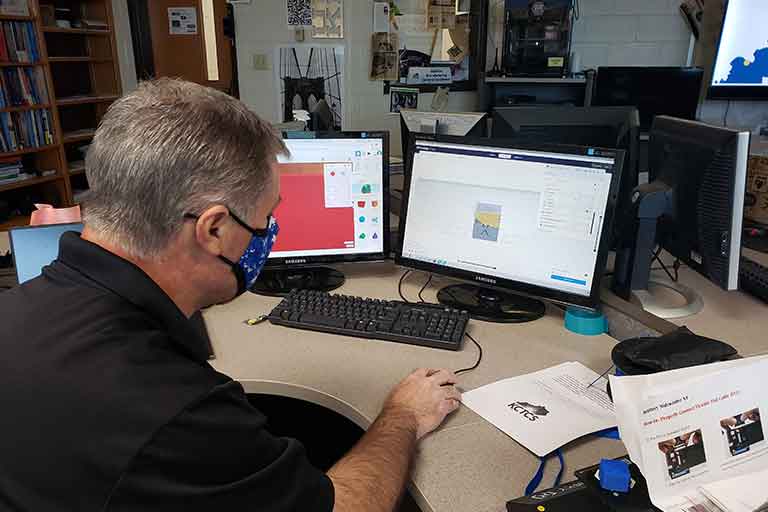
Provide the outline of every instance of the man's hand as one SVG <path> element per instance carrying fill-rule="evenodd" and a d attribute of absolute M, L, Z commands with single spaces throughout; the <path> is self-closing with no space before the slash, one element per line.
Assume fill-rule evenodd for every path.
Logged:
<path fill-rule="evenodd" d="M 395 387 L 385 403 L 382 412 L 357 445 L 329 471 L 328 475 L 333 482 L 335 491 L 335 503 L 334 512 L 390 512 L 396 509 L 399 498 L 402 494 L 418 440 L 439 426 L 448 414 L 458 408 L 461 395 L 455 387 L 456 377 L 451 371 L 422 369 L 416 371 Z"/>
<path fill-rule="evenodd" d="M 386 415 L 389 411 L 399 414 L 404 413 L 413 418 L 415 425 L 418 440 L 438 427 L 449 414 L 458 408 L 460 404 L 461 394 L 454 386 L 457 381 L 454 373 L 447 370 L 439 370 L 419 369 L 407 377 L 393 390 L 384 406 L 382 413 Z"/>

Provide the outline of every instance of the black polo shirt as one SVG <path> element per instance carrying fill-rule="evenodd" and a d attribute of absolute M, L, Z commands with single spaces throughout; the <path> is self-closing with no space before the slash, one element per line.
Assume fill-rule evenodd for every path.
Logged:
<path fill-rule="evenodd" d="M 251 407 L 241 386 L 208 365 L 206 343 L 166 294 L 141 269 L 70 232 L 62 236 L 59 258 L 37 278 L 0 296 L 0 510 L 36 511 L 235 510 L 260 511 L 332 511 L 335 491 L 329 478 L 309 464 L 300 442 L 273 437 L 265 429 L 265 417 Z"/>

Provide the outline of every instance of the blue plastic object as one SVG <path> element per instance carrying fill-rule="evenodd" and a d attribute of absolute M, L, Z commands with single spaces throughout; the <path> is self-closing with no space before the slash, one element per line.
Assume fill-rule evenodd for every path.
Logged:
<path fill-rule="evenodd" d="M 608 325 L 606 317 L 600 312 L 596 312 L 573 308 L 567 308 L 565 316 L 565 328 L 574 333 L 587 336 L 594 336 L 603 334 L 608 331 Z"/>
<path fill-rule="evenodd" d="M 607 491 L 626 493 L 630 492 L 631 478 L 629 466 L 624 460 L 612 460 L 602 459 L 599 466 L 600 476 L 600 484 L 603 489 Z"/>

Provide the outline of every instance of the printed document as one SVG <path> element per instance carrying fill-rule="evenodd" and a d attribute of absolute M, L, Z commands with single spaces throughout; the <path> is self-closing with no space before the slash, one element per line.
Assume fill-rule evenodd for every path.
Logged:
<path fill-rule="evenodd" d="M 761 417 L 768 408 L 768 395 L 765 391 L 768 374 L 768 358 L 760 357 L 726 362 L 638 377 L 609 377 L 621 436 L 633 462 L 639 467 L 647 481 L 652 503 L 664 511 L 743 510 L 733 503 L 742 498 L 748 507 L 768 496 L 760 487 L 750 486 L 743 478 L 768 470 L 768 445 Z"/>
<path fill-rule="evenodd" d="M 577 362 L 569 362 L 537 372 L 500 381 L 463 393 L 462 403 L 539 457 L 543 457 L 568 443 L 585 435 L 617 426 L 612 403 L 606 392 L 605 379 L 601 379 L 597 373 Z"/>

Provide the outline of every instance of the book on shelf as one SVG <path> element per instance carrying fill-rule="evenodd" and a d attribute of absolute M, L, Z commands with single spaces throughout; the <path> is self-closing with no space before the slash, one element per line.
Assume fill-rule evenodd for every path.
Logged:
<path fill-rule="evenodd" d="M 0 14 L 8 16 L 30 16 L 29 0 L 0 0 Z"/>
<path fill-rule="evenodd" d="M 95 30 L 108 30 L 109 27 L 106 21 L 90 19 L 82 19 L 80 24 L 83 28 Z"/>
<path fill-rule="evenodd" d="M 10 152 L 37 148 L 53 144 L 52 118 L 49 109 L 17 112 L 0 112 L 0 152 Z"/>
<path fill-rule="evenodd" d="M 42 68 L 37 67 L 31 68 L 14 67 L 12 68 L 3 68 L 0 74 L 0 108 L 47 104 L 49 100 L 48 92 Z"/>
<path fill-rule="evenodd" d="M 15 63 L 34 63 L 39 61 L 39 50 L 35 25 L 31 22 L 3 21 L 0 25 L 2 33 L 2 37 L 0 37 L 0 61 Z"/>

